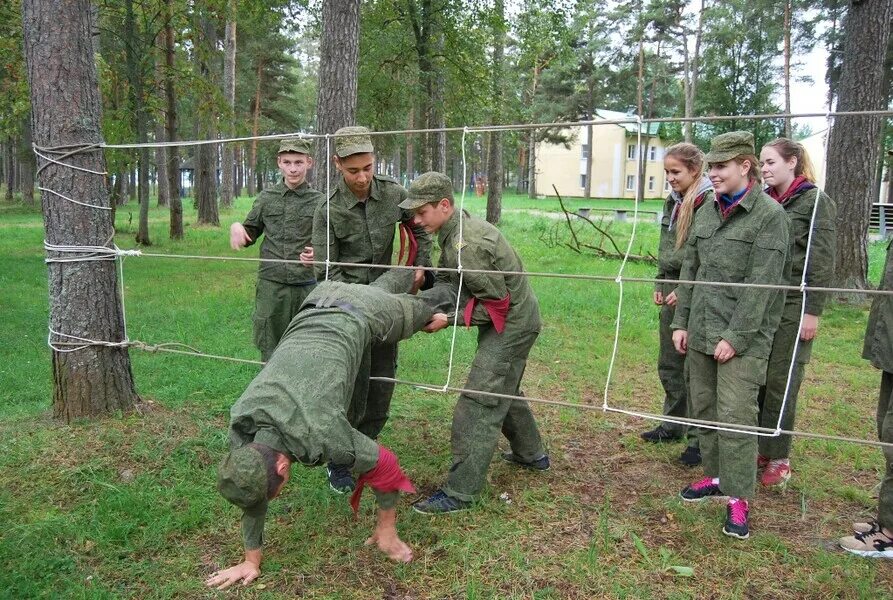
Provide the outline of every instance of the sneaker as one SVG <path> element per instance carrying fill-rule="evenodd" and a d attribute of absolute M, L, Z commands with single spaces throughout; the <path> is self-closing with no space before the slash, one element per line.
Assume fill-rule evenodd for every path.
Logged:
<path fill-rule="evenodd" d="M 791 471 L 789 463 L 789 459 L 772 459 L 767 464 L 760 478 L 761 485 L 768 487 L 785 487 L 791 476 Z"/>
<path fill-rule="evenodd" d="M 743 499 L 734 498 L 729 501 L 727 508 L 727 518 L 723 527 L 723 533 L 728 536 L 740 539 L 749 539 L 749 508 L 748 501 Z"/>
<path fill-rule="evenodd" d="M 723 494 L 716 479 L 710 477 L 706 477 L 693 483 L 681 491 L 680 496 L 684 501 L 691 502 L 697 502 L 709 499 L 725 500 L 729 497 Z"/>
<path fill-rule="evenodd" d="M 881 530 L 880 524 L 875 520 L 864 522 L 857 522 L 853 523 L 853 529 L 854 533 L 865 535 L 870 535 L 877 532 Z"/>
<path fill-rule="evenodd" d="M 659 443 L 669 441 L 675 441 L 681 439 L 680 435 L 671 433 L 664 429 L 663 425 L 659 425 L 652 430 L 641 433 L 640 436 L 643 440 L 654 443 Z"/>
<path fill-rule="evenodd" d="M 342 465 L 337 465 L 333 463 L 329 463 L 326 470 L 330 489 L 337 494 L 344 494 L 353 491 L 355 487 L 355 481 L 349 467 Z"/>
<path fill-rule="evenodd" d="M 769 465 L 770 459 L 762 455 L 758 455 L 757 460 L 757 466 L 758 470 L 763 470 Z"/>
<path fill-rule="evenodd" d="M 681 454 L 678 459 L 684 466 L 693 467 L 700 465 L 702 461 L 700 450 L 698 447 L 687 446 L 685 450 Z"/>
<path fill-rule="evenodd" d="M 544 455 L 539 458 L 529 462 L 522 460 L 511 452 L 506 452 L 501 454 L 501 458 L 505 461 L 529 470 L 542 471 L 548 471 L 550 468 L 550 460 L 548 455 Z"/>
<path fill-rule="evenodd" d="M 889 558 L 893 559 L 893 539 L 880 531 L 875 532 L 844 537 L 838 541 L 842 549 L 857 555 L 869 558 Z"/>
<path fill-rule="evenodd" d="M 413 504 L 412 507 L 416 512 L 427 515 L 446 514 L 468 510 L 472 506 L 472 502 L 460 500 L 449 496 L 441 490 L 437 490 L 434 494 L 425 500 L 421 500 Z"/>

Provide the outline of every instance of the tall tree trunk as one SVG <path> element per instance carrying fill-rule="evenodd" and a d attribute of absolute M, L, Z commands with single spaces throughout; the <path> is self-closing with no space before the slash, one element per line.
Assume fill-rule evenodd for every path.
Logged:
<path fill-rule="evenodd" d="M 30 84 L 34 140 L 42 148 L 102 143 L 100 120 L 101 102 L 90 34 L 90 4 L 88 0 L 53 2 L 46 0 L 22 0 L 24 47 Z M 61 334 L 51 336 L 55 342 L 76 342 L 72 335 L 84 339 L 115 342 L 124 340 L 124 321 L 114 261 L 82 261 L 48 263 L 49 313 L 50 329 Z M 66 420 L 130 409 L 138 401 L 127 348 L 88 345 L 71 352 L 52 352 L 54 416 Z M 83 206 L 65 201 L 50 192 L 42 195 L 46 240 L 51 244 L 73 246 L 107 246 L 114 232 L 110 211 Z M 39 174 L 40 185 L 71 198 L 87 199 L 96 206 L 111 208 L 103 176 L 48 163 Z M 101 149 L 91 149 L 66 158 L 67 163 L 102 173 L 106 167 Z"/>
<path fill-rule="evenodd" d="M 491 89 L 493 105 L 491 124 L 499 125 L 502 118 L 502 111 L 504 80 L 505 11 L 503 0 L 495 0 L 495 9 L 492 27 L 493 37 L 493 55 Z M 503 188 L 503 155 L 502 132 L 492 131 L 490 135 L 490 147 L 487 171 L 488 175 L 488 188 L 487 197 L 486 220 L 493 224 L 498 224 L 501 217 L 502 196 Z"/>
<path fill-rule="evenodd" d="M 791 61 L 791 40 L 792 18 L 792 4 L 793 0 L 784 0 L 783 32 L 784 38 L 784 84 L 785 114 L 791 114 L 791 89 L 790 85 L 791 81 L 790 73 Z M 785 119 L 785 136 L 789 139 L 793 139 L 792 126 L 792 121 L 789 117 Z"/>
<path fill-rule="evenodd" d="M 827 192 L 838 204 L 836 280 L 840 287 L 865 289 L 867 285 L 867 238 L 875 167 L 877 158 L 883 118 L 871 116 L 837 116 L 831 129 L 827 160 Z M 850 2 L 845 25 L 845 40 L 838 94 L 837 111 L 878 110 L 884 109 L 883 68 L 893 17 L 893 0 L 862 0 Z"/>
<path fill-rule="evenodd" d="M 320 134 L 332 134 L 340 127 L 354 124 L 356 118 L 360 20 L 360 0 L 324 0 L 322 8 L 322 29 L 320 43 L 319 77 L 316 132 Z M 326 190 L 326 161 L 332 160 L 330 156 L 325 156 L 325 139 L 319 138 L 317 142 L 316 154 L 318 158 L 314 167 L 314 180 L 319 189 Z M 333 179 L 337 172 L 332 168 Z"/>
<path fill-rule="evenodd" d="M 157 204 L 160 208 L 169 206 L 169 198 L 166 151 L 164 147 L 158 147 L 154 149 L 157 178 Z M 163 28 L 156 37 L 155 68 L 155 93 L 159 96 L 159 100 L 163 100 L 165 76 L 164 33 Z M 163 118 L 163 110 L 155 119 L 155 142 L 164 142 L 166 138 Z"/>
<path fill-rule="evenodd" d="M 256 82 L 255 93 L 252 116 L 252 141 L 251 139 L 248 161 L 248 167 L 246 175 L 248 195 L 252 197 L 256 194 L 257 188 L 255 184 L 256 179 L 258 139 L 256 139 L 259 134 L 259 128 L 261 108 L 261 93 L 263 81 L 263 73 L 264 63 L 262 59 L 258 59 L 258 63 L 256 67 Z"/>
<path fill-rule="evenodd" d="M 166 141 L 171 142 L 177 141 L 177 116 L 174 62 L 175 57 L 174 28 L 172 21 L 174 12 L 173 4 L 174 0 L 166 0 L 164 8 L 165 12 L 164 42 L 165 68 L 164 86 L 165 92 L 165 123 Z M 182 239 L 184 234 L 183 227 L 183 212 L 180 191 L 180 178 L 178 148 L 174 146 L 167 146 L 165 150 L 165 157 L 167 164 L 166 172 L 168 180 L 169 203 L 169 238 L 175 240 Z"/>
<path fill-rule="evenodd" d="M 234 197 L 237 198 L 241 197 L 244 178 L 244 155 L 242 143 L 237 143 L 234 148 L 235 177 L 234 178 Z"/>
<path fill-rule="evenodd" d="M 694 106 L 696 99 L 697 84 L 699 77 L 699 68 L 700 50 L 702 37 L 704 17 L 706 6 L 706 0 L 701 0 L 695 37 L 695 46 L 693 54 L 690 58 L 688 72 L 685 100 L 685 117 L 689 119 L 693 117 Z M 684 125 L 684 141 L 691 144 L 693 137 L 693 123 L 687 120 Z"/>
<path fill-rule="evenodd" d="M 227 103 L 229 111 L 224 121 L 225 125 L 223 133 L 225 137 L 232 137 L 234 132 L 235 84 L 236 52 L 237 45 L 236 34 L 236 0 L 228 0 L 227 10 L 228 14 L 225 30 L 225 49 L 223 87 L 224 97 Z M 231 142 L 223 145 L 223 156 L 221 166 L 221 205 L 225 208 L 229 208 L 233 205 L 234 189 L 234 146 Z"/>
<path fill-rule="evenodd" d="M 31 120 L 30 114 L 24 120 L 22 124 L 22 141 L 19 154 L 19 161 L 21 172 L 20 184 L 22 199 L 23 203 L 29 206 L 33 206 L 35 202 L 34 192 L 35 164 L 35 157 L 32 146 L 32 139 Z"/>
<path fill-rule="evenodd" d="M 134 117 L 134 121 L 138 144 L 148 144 L 148 129 L 144 98 L 144 75 L 141 63 L 141 57 L 139 35 L 136 29 L 133 0 L 125 0 L 124 42 L 130 94 L 130 102 Z M 135 242 L 144 245 L 151 245 L 148 226 L 149 198 L 149 183 L 148 179 L 149 163 L 149 148 L 142 145 L 138 150 L 138 168 L 139 227 Z"/>
<path fill-rule="evenodd" d="M 407 177 L 410 181 L 415 177 L 414 135 L 406 135 L 406 169 Z M 415 128 L 415 107 L 414 104 L 410 107 L 407 128 L 411 130 Z"/>
<path fill-rule="evenodd" d="M 219 226 L 216 144 L 198 144 L 195 150 L 195 183 L 194 188 L 197 214 L 196 225 L 204 225 Z M 217 39 L 214 25 L 206 14 L 197 15 L 197 27 L 204 41 L 196 44 L 196 68 L 200 77 L 207 82 L 213 78 L 211 71 L 209 54 L 215 53 Z M 199 107 L 196 123 L 197 139 L 216 139 L 215 117 L 208 108 Z"/>
<path fill-rule="evenodd" d="M 6 147 L 5 160 L 5 202 L 13 202 L 13 194 L 15 186 L 15 174 L 16 166 L 15 153 L 16 142 L 11 136 Z"/>
<path fill-rule="evenodd" d="M 527 171 L 528 175 L 528 198 L 537 198 L 536 154 L 536 148 L 537 144 L 536 135 L 536 130 L 531 130 L 528 142 L 528 167 Z"/>

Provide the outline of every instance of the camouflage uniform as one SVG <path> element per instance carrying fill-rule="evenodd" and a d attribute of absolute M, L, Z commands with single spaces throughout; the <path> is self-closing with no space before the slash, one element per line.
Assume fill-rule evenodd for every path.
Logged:
<path fill-rule="evenodd" d="M 663 415 L 678 417 L 687 417 L 689 413 L 688 406 L 688 387 L 685 371 L 685 355 L 678 353 L 673 345 L 671 325 L 675 314 L 675 307 L 664 302 L 660 307 L 659 324 L 659 341 L 658 374 L 665 392 Z M 665 202 L 661 224 L 658 258 L 658 268 L 656 278 L 678 280 L 684 254 L 684 247 L 676 248 L 676 230 L 670 227 L 674 208 L 678 209 L 676 201 L 671 194 Z M 688 446 L 698 447 L 697 428 L 680 425 L 675 423 L 662 422 L 663 429 L 675 437 L 681 437 L 688 431 Z M 664 299 L 676 289 L 676 285 L 668 283 L 656 283 L 655 290 L 662 293 Z M 713 190 L 704 191 L 700 205 L 711 204 L 714 200 Z M 691 185 L 698 185 L 697 181 Z"/>
<path fill-rule="evenodd" d="M 333 282 L 320 283 L 308 296 L 301 310 L 292 321 L 270 360 L 231 409 L 230 446 L 234 450 L 252 442 L 266 445 L 308 466 L 318 466 L 329 460 L 348 465 L 357 473 L 367 472 L 376 465 L 379 455 L 378 443 L 351 426 L 364 407 L 355 404 L 365 399 L 364 387 L 368 383 L 372 344 L 377 340 L 395 343 L 419 331 L 434 313 L 425 302 L 413 296 L 388 293 L 409 290 L 412 279 L 410 272 L 394 272 L 369 287 Z M 259 510 L 246 510 L 242 523 L 245 549 L 261 547 L 266 506 Z M 380 508 L 392 508 L 395 504 L 399 493 L 376 493 Z"/>
<path fill-rule="evenodd" d="M 678 302 L 672 328 L 688 331 L 688 361 L 692 418 L 741 425 L 757 426 L 758 421 L 758 392 L 765 381 L 767 361 L 784 302 L 784 294 L 777 290 L 752 287 L 715 287 L 680 284 L 677 290 Z M 723 217 L 719 198 L 711 206 L 703 206 L 695 215 L 679 279 L 705 281 L 772 284 L 785 284 L 789 273 L 789 219 L 782 208 L 753 183 L 735 207 Z M 757 438 L 751 434 L 702 429 L 699 436 L 705 476 L 719 478 L 723 493 L 732 497 L 749 498 L 753 496 L 756 478 Z M 715 346 L 724 339 L 735 349 L 736 355 L 722 365 L 713 358 Z M 736 151 L 716 152 L 712 149 L 706 160 L 711 163 L 724 162 L 746 152 Z M 753 151 L 752 135 L 732 131 L 731 146 L 737 148 L 749 140 L 750 155 Z"/>
<path fill-rule="evenodd" d="M 871 361 L 872 365 L 882 371 L 877 413 L 877 424 L 879 440 L 883 442 L 893 443 L 893 296 L 876 296 L 873 301 L 866 332 L 862 357 Z M 878 521 L 884 528 L 893 529 L 893 449 L 886 447 L 883 450 L 885 457 L 886 467 L 879 494 Z M 888 244 L 884 272 L 879 289 L 893 290 L 893 260 L 891 260 L 892 241 Z"/>
<path fill-rule="evenodd" d="M 483 303 L 475 304 L 470 323 L 478 327 L 478 346 L 464 389 L 520 396 L 520 385 L 529 352 L 538 336 L 541 324 L 537 299 L 525 275 L 464 273 L 461 291 L 459 287 L 459 275 L 454 272 L 438 272 L 433 288 L 418 294 L 437 306 L 438 310 L 447 313 L 455 312 L 457 292 L 462 307 L 473 297 L 481 301 L 511 298 L 502 334 L 497 331 Z M 543 446 L 535 419 L 527 402 L 464 392 L 459 397 L 453 417 L 451 437 L 453 460 L 446 485 L 442 489 L 447 495 L 462 501 L 472 501 L 479 495 L 486 482 L 486 476 L 501 431 L 509 441 L 514 455 L 524 462 L 532 462 L 544 455 Z M 487 222 L 471 216 L 466 212 L 463 216 L 461 248 L 463 268 L 505 271 L 523 271 L 522 261 L 497 228 Z M 437 234 L 441 251 L 438 268 L 457 268 L 460 244 L 459 225 L 460 211 L 456 209 Z M 426 173 L 413 182 L 411 199 L 401 206 L 413 209 L 429 200 L 417 191 L 417 182 L 427 177 Z M 453 196 L 447 179 L 445 193 Z"/>
<path fill-rule="evenodd" d="M 371 183 L 369 197 L 364 201 L 359 200 L 348 187 L 343 176 L 329 197 L 328 208 L 324 201 L 316 209 L 313 227 L 313 244 L 316 260 L 370 264 L 392 265 L 396 224 L 411 219 L 411 215 L 397 206 L 407 195 L 406 190 L 390 177 L 375 175 Z M 394 384 L 374 380 L 369 386 L 366 412 L 358 426 L 359 430 L 373 439 L 377 437 L 387 420 Z M 354 136 L 335 137 L 336 154 L 342 158 L 356 153 L 373 151 L 367 129 L 358 127 L 342 129 L 335 133 L 356 132 Z M 329 266 L 328 280 L 365 284 L 375 281 L 386 269 L 378 268 Z M 397 344 L 378 344 L 373 352 L 371 372 L 372 376 L 393 378 L 396 372 Z M 421 228 L 413 226 L 412 230 L 418 243 L 418 251 L 414 265 L 430 266 L 431 237 Z M 316 277 L 323 280 L 326 275 L 325 264 L 316 264 Z M 327 211 L 329 219 L 327 228 Z"/>
<path fill-rule="evenodd" d="M 242 224 L 252 240 L 245 245 L 252 246 L 262 234 L 260 259 L 283 259 L 297 261 L 305 246 L 310 246 L 315 209 L 325 196 L 304 182 L 295 189 L 290 189 L 283 180 L 275 185 L 262 191 L 257 197 L 250 212 Z M 264 361 L 268 360 L 287 326 L 316 282 L 312 269 L 299 263 L 283 263 L 261 262 L 259 266 L 253 322 L 254 328 L 254 342 Z M 278 152 L 310 153 L 310 144 L 305 140 L 284 140 Z"/>
<path fill-rule="evenodd" d="M 793 195 L 782 205 L 791 219 L 791 252 L 792 270 L 788 284 L 800 286 L 806 259 L 806 249 L 809 239 L 813 208 L 818 204 L 806 279 L 808 286 L 827 287 L 832 286 L 836 248 L 836 205 L 830 197 L 814 187 Z M 760 393 L 760 426 L 774 429 L 778 423 L 794 347 L 799 335 L 800 314 L 803 301 L 801 292 L 787 291 L 780 324 L 773 340 L 772 350 L 768 362 L 766 382 Z M 793 430 L 798 393 L 803 379 L 806 364 L 810 359 L 813 340 L 800 340 L 781 428 L 787 430 Z M 759 441 L 759 454 L 769 459 L 781 459 L 790 457 L 791 435 L 782 435 L 777 437 L 760 436 Z M 821 316 L 826 298 L 824 293 L 807 291 L 805 314 Z"/>

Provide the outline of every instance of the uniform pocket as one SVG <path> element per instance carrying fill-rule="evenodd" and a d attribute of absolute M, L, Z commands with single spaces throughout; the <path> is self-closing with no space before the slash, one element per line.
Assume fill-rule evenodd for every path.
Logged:
<path fill-rule="evenodd" d="M 488 357 L 476 356 L 472 363 L 467 382 L 466 388 L 483 392 L 506 393 L 506 381 L 511 367 L 510 362 L 493 360 Z M 489 407 L 494 407 L 503 399 L 489 394 L 467 393 L 465 395 L 479 404 Z"/>

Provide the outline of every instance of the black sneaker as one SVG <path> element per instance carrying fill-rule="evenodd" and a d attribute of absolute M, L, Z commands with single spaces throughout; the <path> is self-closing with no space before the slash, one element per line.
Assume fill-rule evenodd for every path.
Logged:
<path fill-rule="evenodd" d="M 688 446 L 681 454 L 678 460 L 684 465 L 690 467 L 694 467 L 701 464 L 702 460 L 700 449 L 697 447 Z"/>
<path fill-rule="evenodd" d="M 693 483 L 682 490 L 679 497 L 688 502 L 698 502 L 709 499 L 727 499 L 728 497 L 722 493 L 718 484 L 714 483 L 712 477 L 706 477 Z"/>
<path fill-rule="evenodd" d="M 427 515 L 445 514 L 459 512 L 467 510 L 471 507 L 473 503 L 469 501 L 463 501 L 449 496 L 441 490 L 437 490 L 434 494 L 425 500 L 421 500 L 413 504 L 412 507 L 416 512 Z"/>
<path fill-rule="evenodd" d="M 671 433 L 664 429 L 663 425 L 659 425 L 652 430 L 641 433 L 640 436 L 643 440 L 654 443 L 658 443 L 670 441 L 675 441 L 681 439 L 680 435 Z"/>
<path fill-rule="evenodd" d="M 337 465 L 333 463 L 327 464 L 327 474 L 329 485 L 332 491 L 339 494 L 343 494 L 354 491 L 355 486 L 355 481 L 349 467 L 342 465 Z"/>
<path fill-rule="evenodd" d="M 539 458 L 529 462 L 522 460 L 511 452 L 506 452 L 501 454 L 501 458 L 505 461 L 529 470 L 542 471 L 548 471 L 550 468 L 550 460 L 548 455 L 544 455 Z"/>
<path fill-rule="evenodd" d="M 749 539 L 749 510 L 748 501 L 743 499 L 734 498 L 729 501 L 727 508 L 727 517 L 723 529 L 723 533 L 728 536 L 740 539 Z"/>

